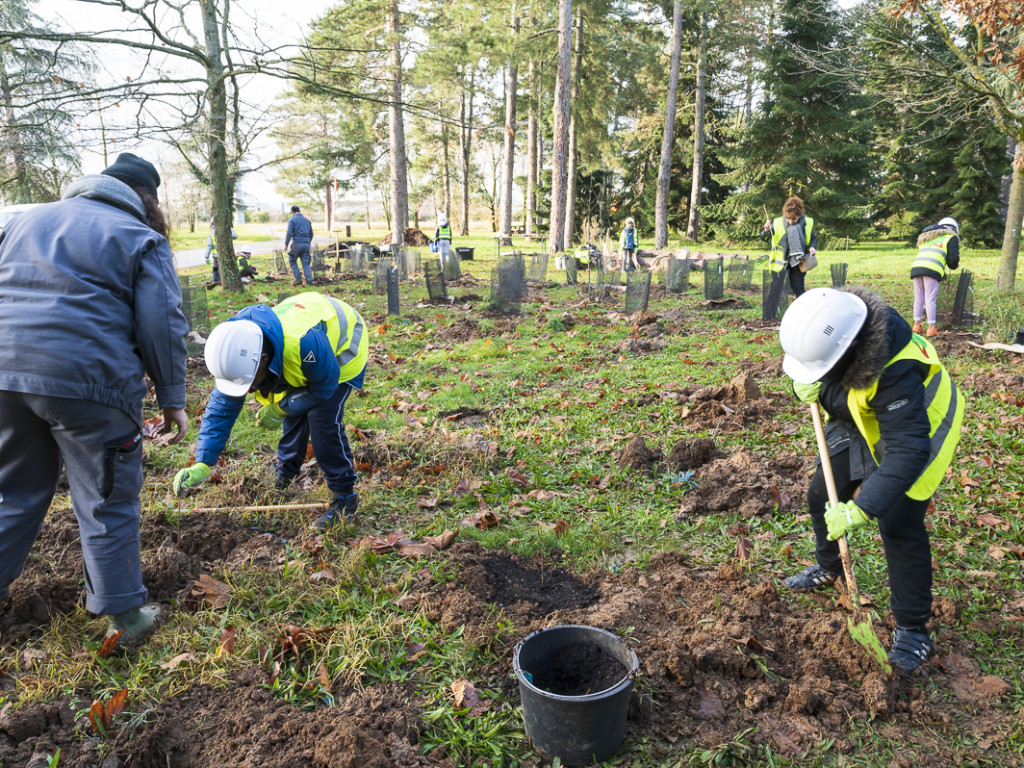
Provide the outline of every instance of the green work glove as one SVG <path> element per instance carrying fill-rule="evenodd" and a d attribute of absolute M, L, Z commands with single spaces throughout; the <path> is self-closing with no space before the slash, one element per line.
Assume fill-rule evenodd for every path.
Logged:
<path fill-rule="evenodd" d="M 810 404 L 817 402 L 821 388 L 821 381 L 808 384 L 803 384 L 793 381 L 793 387 L 794 393 L 802 402 Z"/>
<path fill-rule="evenodd" d="M 870 519 L 852 500 L 827 507 L 824 516 L 828 532 L 828 540 L 834 541 L 841 537 L 846 536 L 854 530 L 868 523 Z"/>
<path fill-rule="evenodd" d="M 272 430 L 280 428 L 286 415 L 288 415 L 275 403 L 271 403 L 260 408 L 256 416 L 256 423 L 264 429 Z"/>
<path fill-rule="evenodd" d="M 179 497 L 184 495 L 188 490 L 201 484 L 209 478 L 211 471 L 209 466 L 204 463 L 198 462 L 193 465 L 179 471 L 175 476 L 172 484 L 173 492 Z"/>

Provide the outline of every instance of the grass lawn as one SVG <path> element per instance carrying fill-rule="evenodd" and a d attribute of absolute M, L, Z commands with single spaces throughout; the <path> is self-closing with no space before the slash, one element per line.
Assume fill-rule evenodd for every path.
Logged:
<path fill-rule="evenodd" d="M 816 450 L 809 419 L 781 371 L 777 324 L 761 321 L 760 292 L 725 292 L 747 306 L 719 312 L 704 306 L 699 270 L 682 296 L 654 290 L 650 318 L 628 318 L 618 303 L 596 304 L 548 263 L 547 283 L 532 287 L 518 317 L 487 312 L 495 241 L 483 233 L 453 243 L 477 249 L 448 306 L 427 304 L 422 276 L 401 285 L 401 315 L 392 317 L 368 278 L 343 277 L 318 288 L 354 305 L 366 319 L 372 340 L 366 388 L 345 407 L 359 479 L 359 520 L 321 537 L 306 527 L 330 499 L 315 461 L 308 461 L 292 491 L 273 491 L 276 436 L 257 427 L 252 403 L 244 407 L 214 481 L 183 501 L 170 495 L 171 477 L 187 463 L 212 381 L 199 357 L 189 364 L 190 437 L 177 447 L 147 440 L 142 532 L 143 567 L 151 597 L 163 603 L 169 619 L 144 647 L 126 655 L 101 653 L 102 620 L 81 609 L 80 556 L 67 492 L 61 490 L 22 579 L 11 588 L 21 624 L 5 621 L 2 652 L 4 722 L 32 722 L 0 744 L 0 764 L 12 764 L 44 737 L 79 766 L 116 755 L 122 765 L 163 765 L 172 753 L 196 766 L 229 753 L 240 764 L 256 764 L 270 755 L 316 765 L 546 766 L 525 739 L 511 657 L 516 642 L 535 629 L 572 622 L 599 626 L 620 635 L 641 659 L 624 744 L 611 766 L 886 766 L 1019 765 L 1024 754 L 1024 603 L 1020 457 L 1024 451 L 1024 370 L 1019 356 L 969 346 L 978 336 L 946 331 L 936 346 L 968 401 L 961 443 L 930 517 L 934 556 L 936 654 L 915 677 L 885 677 L 848 637 L 840 593 L 788 594 L 780 580 L 814 558 L 803 497 Z M 909 314 L 911 248 L 864 242 L 844 252 L 822 252 L 808 287 L 830 284 L 830 264 L 848 263 L 848 281 L 869 287 Z M 1024 323 L 1020 297 L 993 294 L 998 253 L 965 249 L 960 263 L 977 277 L 973 303 L 986 332 L 1003 341 Z M 854 567 L 886 646 L 889 620 L 885 559 L 877 532 L 853 538 Z M 252 302 L 274 303 L 291 284 L 255 280 L 241 296 L 203 289 L 213 324 Z M 102 706 L 124 690 L 125 708 L 99 729 L 85 715 L 95 700 Z M 413 545 L 456 531 L 455 545 L 428 554 Z M 270 256 L 252 258 L 264 278 L 273 269 Z M 353 231 L 352 238 L 376 242 L 385 233 Z M 701 461 L 686 458 L 699 448 L 713 451 Z"/>

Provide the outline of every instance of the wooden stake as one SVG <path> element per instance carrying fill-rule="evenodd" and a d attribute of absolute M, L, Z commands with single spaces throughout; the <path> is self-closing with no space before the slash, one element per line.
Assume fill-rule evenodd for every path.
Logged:
<path fill-rule="evenodd" d="M 197 508 L 192 508 L 187 511 L 192 512 L 212 512 L 243 511 L 251 511 L 255 512 L 262 511 L 295 510 L 309 509 L 325 505 L 321 503 L 311 503 L 308 504 L 257 505 L 237 507 Z"/>

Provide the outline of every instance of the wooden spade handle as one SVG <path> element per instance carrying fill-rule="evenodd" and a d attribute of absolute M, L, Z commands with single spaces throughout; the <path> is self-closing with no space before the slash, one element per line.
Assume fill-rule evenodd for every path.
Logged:
<path fill-rule="evenodd" d="M 815 402 L 810 404 L 810 409 L 814 426 L 822 469 L 827 488 L 830 504 L 835 505 L 839 503 L 838 495 L 831 466 L 826 439 L 818 404 Z M 838 537 L 838 543 L 848 592 L 854 612 L 861 611 L 858 589 L 852 566 L 852 561 L 846 537 Z"/>

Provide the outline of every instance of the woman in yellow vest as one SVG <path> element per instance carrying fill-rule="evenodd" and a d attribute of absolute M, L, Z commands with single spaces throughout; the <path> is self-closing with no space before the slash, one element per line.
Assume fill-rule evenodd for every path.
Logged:
<path fill-rule="evenodd" d="M 771 239 L 772 246 L 770 268 L 778 280 L 785 280 L 787 275 L 793 295 L 798 297 L 805 292 L 805 273 L 800 264 L 809 256 L 816 256 L 816 235 L 813 218 L 804 215 L 804 203 L 800 197 L 789 197 L 783 207 L 783 216 L 777 218 L 773 221 L 766 221 L 764 225 L 763 237 Z"/>
<path fill-rule="evenodd" d="M 312 291 L 291 297 L 275 307 L 254 304 L 212 330 L 205 348 L 205 361 L 216 382 L 202 420 L 193 465 L 180 471 L 173 480 L 173 490 L 179 496 L 206 480 L 220 456 L 249 392 L 263 405 L 256 415 L 257 424 L 268 429 L 284 428 L 278 447 L 277 488 L 284 491 L 299 473 L 309 442 L 334 498 L 325 514 L 313 522 L 313 528 L 326 529 L 340 517 L 352 517 L 359 503 L 354 488 L 357 477 L 343 421 L 345 404 L 353 389 L 362 389 L 368 355 L 368 337 L 362 317 L 348 304 Z"/>
<path fill-rule="evenodd" d="M 795 393 L 806 403 L 820 402 L 832 422 L 849 425 L 850 439 L 846 446 L 834 445 L 829 450 L 840 504 L 828 507 L 821 467 L 815 474 L 808 493 L 808 504 L 817 543 L 815 564 L 785 581 L 789 588 L 803 590 L 830 584 L 842 574 L 836 539 L 874 521 L 884 542 L 895 627 L 889 661 L 909 673 L 922 664 L 933 646 L 926 626 L 932 611 L 932 558 L 925 517 L 930 500 L 944 475 L 960 437 L 964 401 L 929 340 L 912 332 L 906 321 L 875 294 L 857 286 L 842 289 L 822 288 L 809 290 L 789 307 L 781 322 L 780 341 L 785 353 L 782 369 L 793 379 Z M 853 469 L 860 446 L 866 448 L 872 459 L 867 476 L 859 479 Z"/>
<path fill-rule="evenodd" d="M 914 290 L 913 315 L 913 332 L 922 333 L 922 317 L 926 315 L 928 324 L 926 335 L 931 337 L 938 336 L 936 320 L 939 284 L 945 277 L 947 270 L 956 269 L 959 265 L 959 227 L 957 221 L 950 217 L 942 218 L 936 225 L 926 227 L 918 237 L 918 252 L 912 265 L 911 274 Z"/>

